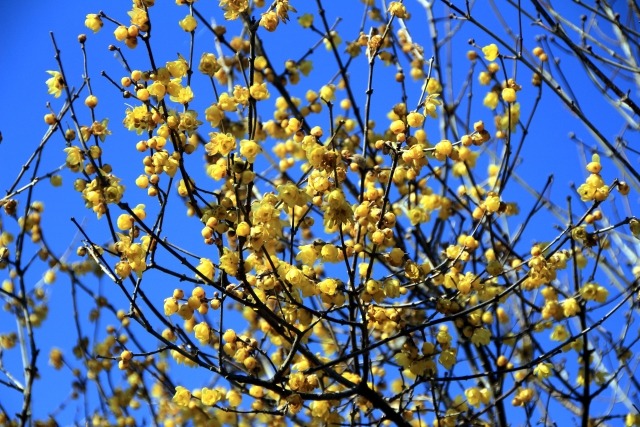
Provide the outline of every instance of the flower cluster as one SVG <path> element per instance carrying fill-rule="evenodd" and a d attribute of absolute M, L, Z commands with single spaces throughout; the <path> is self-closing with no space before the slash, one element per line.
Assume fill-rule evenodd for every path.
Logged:
<path fill-rule="evenodd" d="M 80 107 L 92 118 L 85 122 L 50 108 L 43 121 L 64 138 L 65 166 L 75 174 L 74 188 L 108 228 L 105 245 L 86 241 L 76 254 L 93 258 L 76 266 L 52 255 L 41 228 L 42 205 L 33 202 L 21 215 L 14 200 L 0 200 L 5 212 L 40 248 L 34 259 L 48 263 L 40 284 L 44 290 L 69 272 L 76 290 L 91 291 L 91 322 L 111 314 L 117 321 L 97 343 L 79 336 L 75 362 L 54 348 L 49 363 L 57 370 L 84 361 L 90 381 L 110 380 L 106 407 L 117 417 L 94 415 L 95 424 L 134 425 L 143 398 L 166 425 L 280 425 L 295 420 L 312 426 L 380 422 L 449 426 L 497 420 L 504 398 L 533 415 L 536 399 L 575 394 L 588 381 L 603 385 L 616 376 L 595 365 L 584 353 L 602 354 L 591 339 L 601 331 L 591 327 L 610 298 L 601 271 L 619 278 L 621 292 L 630 297 L 636 282 L 620 273 L 627 270 L 611 254 L 622 254 L 634 263 L 634 253 L 620 229 L 640 236 L 640 222 L 631 214 L 613 222 L 602 203 L 612 190 L 604 183 L 598 154 L 586 167 L 590 175 L 577 190 L 583 202 L 596 202 L 584 216 L 557 206 L 544 191 L 522 219 L 516 201 L 522 149 L 535 121 L 519 119 L 530 106 L 530 95 L 515 79 L 521 63 L 534 70 L 533 86 L 554 81 L 543 48 L 511 56 L 503 39 L 481 48 L 469 39 L 467 80 L 460 85 L 448 79 L 461 74 L 426 59 L 421 35 L 405 25 L 413 15 L 407 2 L 391 1 L 381 10 L 368 1 L 361 34 L 343 42 L 340 27 L 329 28 L 323 10 L 302 12 L 293 26 L 285 25 L 297 11 L 289 0 L 219 0 L 218 24 L 202 26 L 200 5 L 194 0 L 175 0 L 183 9 L 171 27 L 163 28 L 153 12 L 154 0 L 133 0 L 124 20 L 101 13 L 86 15 L 85 26 L 94 32 L 111 26 L 109 50 L 116 53 L 127 71 L 115 78 L 104 73 L 112 90 L 127 100 L 117 130 L 98 113 L 108 102 L 93 84 Z M 47 314 L 43 289 L 23 296 L 16 279 L 27 265 L 0 221 L 0 268 L 10 272 L 2 287 L 12 309 L 22 303 L 29 325 L 38 325 Z M 316 46 L 288 59 L 272 51 L 273 40 L 293 29 L 321 37 Z M 127 297 L 121 301 L 77 284 L 90 271 L 109 276 Z M 547 206 L 559 221 L 557 237 L 548 243 L 525 227 Z M 173 30 L 186 40 L 187 51 L 167 53 L 153 44 L 158 32 Z M 209 383 L 186 387 L 171 369 L 206 369 Z M 631 360 L 633 343 L 616 344 L 603 333 L 598 341 L 621 361 Z M 70 93 L 61 70 L 48 72 L 47 91 L 56 98 Z M 336 76 L 305 86 L 327 56 L 338 63 Z M 360 65 L 368 65 L 372 77 L 365 92 L 354 87 Z M 557 345 L 578 364 L 574 370 L 558 366 Z M 130 153 L 135 157 L 133 174 L 115 170 Z M 0 335 L 2 349 L 15 347 L 20 335 Z M 209 31 L 214 45 L 201 46 L 200 31 Z M 638 184 L 616 183 L 623 196 Z M 131 175 L 136 185 L 125 194 L 124 178 Z M 31 190 L 29 185 L 11 191 L 11 199 Z M 63 182 L 56 173 L 45 175 L 55 187 Z M 112 385 L 116 366 L 125 386 Z M 111 142 L 122 131 L 132 143 Z M 378 76 L 390 76 L 387 87 L 379 88 Z M 127 201 L 138 196 L 150 199 L 144 204 Z M 569 264 L 577 268 L 568 276 L 561 273 Z M 152 333 L 152 342 L 138 338 L 143 332 Z M 640 276 L 640 267 L 629 267 L 634 276 Z M 572 320 L 582 324 L 579 337 Z M 107 162 L 114 151 L 119 161 Z"/>
<path fill-rule="evenodd" d="M 524 289 L 531 290 L 549 283 L 556 278 L 557 270 L 566 268 L 567 259 L 565 254 L 558 252 L 554 254 L 549 258 L 545 257 L 540 246 L 536 245 L 531 248 L 531 258 L 527 264 L 530 269 L 526 278 L 522 284 Z"/>
<path fill-rule="evenodd" d="M 587 171 L 591 173 L 584 183 L 578 187 L 577 191 L 583 201 L 596 201 L 600 202 L 605 200 L 609 193 L 609 186 L 604 181 L 600 174 L 602 168 L 599 155 L 594 153 L 591 162 L 587 164 Z"/>
<path fill-rule="evenodd" d="M 96 213 L 98 218 L 107 213 L 107 204 L 116 204 L 120 202 L 124 194 L 125 189 L 124 185 L 120 184 L 120 179 L 112 174 L 108 174 L 102 171 L 100 175 L 90 181 L 79 179 L 75 183 L 76 190 L 80 191 L 85 202 L 86 207 L 91 209 Z"/>

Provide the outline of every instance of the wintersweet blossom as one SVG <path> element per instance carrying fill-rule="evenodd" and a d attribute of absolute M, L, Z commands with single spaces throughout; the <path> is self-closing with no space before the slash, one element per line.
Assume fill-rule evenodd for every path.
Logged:
<path fill-rule="evenodd" d="M 205 277 L 210 280 L 212 280 L 215 272 L 215 268 L 213 264 L 209 259 L 205 258 L 201 258 L 200 260 L 200 264 L 198 265 L 197 270 Z"/>
<path fill-rule="evenodd" d="M 90 29 L 95 33 L 96 33 L 101 29 L 104 24 L 99 14 L 87 14 L 86 17 L 85 22 L 85 26 Z"/>
<path fill-rule="evenodd" d="M 212 406 L 216 404 L 222 397 L 220 391 L 215 389 L 210 389 L 204 386 L 201 390 L 201 401 L 203 405 L 208 406 Z"/>
<path fill-rule="evenodd" d="M 186 32 L 193 32 L 197 25 L 197 21 L 196 20 L 192 15 L 188 15 L 183 18 L 183 19 L 179 21 L 179 26 Z"/>
<path fill-rule="evenodd" d="M 278 17 L 275 11 L 270 11 L 262 14 L 259 24 L 268 31 L 272 32 L 275 31 L 278 25 Z"/>
<path fill-rule="evenodd" d="M 65 86 L 64 80 L 60 72 L 56 71 L 48 71 L 46 72 L 52 76 L 46 82 L 48 89 L 48 93 L 52 95 L 56 98 L 60 97 Z"/>
<path fill-rule="evenodd" d="M 497 58 L 499 54 L 499 50 L 497 45 L 495 44 L 489 44 L 491 45 L 484 46 L 482 49 L 484 56 L 484 58 L 488 61 L 493 61 Z"/>
<path fill-rule="evenodd" d="M 248 9 L 249 5 L 249 0 L 220 0 L 220 6 L 225 10 L 224 15 L 227 20 L 233 20 L 237 19 L 240 15 Z"/>
<path fill-rule="evenodd" d="M 396 1 L 393 1 L 389 4 L 388 9 L 389 13 L 393 16 L 395 16 L 401 19 L 407 19 L 409 18 L 409 14 L 408 14 L 405 6 L 400 2 Z"/>
<path fill-rule="evenodd" d="M 243 139 L 240 143 L 240 154 L 246 158 L 249 163 L 254 163 L 257 156 L 262 150 L 260 146 L 256 142 L 252 140 Z"/>
<path fill-rule="evenodd" d="M 181 386 L 176 386 L 175 389 L 175 393 L 172 399 L 173 402 L 180 406 L 188 406 L 189 402 L 191 398 L 191 393 L 185 387 Z"/>
<path fill-rule="evenodd" d="M 211 77 L 213 77 L 218 70 L 220 70 L 221 66 L 218 62 L 214 54 L 206 52 L 202 54 L 198 68 L 200 72 Z"/>

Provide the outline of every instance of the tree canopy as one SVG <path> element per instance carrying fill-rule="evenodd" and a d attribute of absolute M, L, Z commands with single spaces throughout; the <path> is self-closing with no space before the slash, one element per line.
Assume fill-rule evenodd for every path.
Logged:
<path fill-rule="evenodd" d="M 134 0 L 128 7 L 110 1 L 60 31 L 79 33 L 78 46 L 59 44 L 58 30 L 51 33 L 51 64 L 40 88 L 46 101 L 40 141 L 28 140 L 29 157 L 14 156 L 17 141 L 6 137 L 0 149 L 11 176 L 3 176 L 0 221 L 0 295 L 5 305 L 0 317 L 0 425 L 132 425 L 485 426 L 580 424 L 640 426 L 639 330 L 640 222 L 637 217 L 640 176 L 638 169 L 640 10 L 636 2 L 509 0 L 479 2 L 438 0 L 377 1 L 223 0 L 218 2 Z"/>

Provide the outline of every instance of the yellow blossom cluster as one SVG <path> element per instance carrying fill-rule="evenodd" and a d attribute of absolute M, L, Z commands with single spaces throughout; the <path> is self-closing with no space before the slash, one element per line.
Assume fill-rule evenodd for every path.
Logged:
<path fill-rule="evenodd" d="M 517 391 L 515 398 L 513 398 L 512 403 L 513 406 L 523 406 L 530 402 L 535 396 L 533 388 L 523 387 Z"/>
<path fill-rule="evenodd" d="M 151 242 L 151 238 L 148 236 L 143 236 L 140 243 L 133 243 L 131 237 L 118 233 L 119 241 L 115 244 L 115 248 L 120 256 L 120 261 L 116 264 L 115 269 L 116 274 L 122 278 L 126 278 L 133 272 L 140 276 L 147 269 L 146 259 Z"/>
<path fill-rule="evenodd" d="M 421 351 L 413 344 L 411 342 L 407 341 L 402 347 L 401 351 L 395 355 L 395 360 L 410 376 L 425 376 L 434 375 L 437 371 L 437 367 L 433 358 L 436 352 L 436 348 L 431 342 L 425 342 Z"/>
<path fill-rule="evenodd" d="M 135 131 L 139 135 L 144 132 L 152 130 L 157 126 L 153 118 L 153 114 L 149 112 L 146 106 L 142 105 L 131 108 L 127 108 L 123 122 L 125 128 L 131 131 Z"/>
<path fill-rule="evenodd" d="M 531 258 L 527 264 L 530 269 L 526 278 L 522 284 L 523 288 L 527 290 L 532 290 L 550 282 L 556 278 L 557 270 L 566 268 L 567 259 L 566 254 L 558 252 L 547 258 L 543 254 L 540 246 L 536 245 L 531 248 Z"/>
<path fill-rule="evenodd" d="M 282 235 L 282 228 L 284 224 L 280 218 L 281 210 L 278 197 L 274 194 L 267 194 L 263 199 L 252 204 L 251 209 L 251 229 L 247 239 L 248 244 L 255 249 L 259 251 L 266 242 L 268 252 L 272 254 L 273 245 L 278 238 Z"/>
<path fill-rule="evenodd" d="M 43 121 L 65 138 L 65 166 L 77 175 L 73 185 L 87 206 L 110 225 L 110 241 L 102 246 L 86 241 L 76 254 L 94 259 L 76 267 L 51 256 L 41 231 L 42 205 L 28 206 L 20 218 L 12 201 L 0 199 L 0 205 L 42 249 L 35 258 L 49 263 L 40 283 L 45 288 L 71 271 L 74 282 L 97 265 L 127 294 L 128 313 L 97 293 L 89 319 L 96 323 L 109 308 L 117 322 L 106 327 L 107 337 L 88 346 L 81 340 L 73 352 L 88 368 L 87 378 L 95 382 L 117 365 L 125 387 L 109 387 L 106 403 L 122 426 L 136 424 L 127 412 L 142 405 L 141 383 L 165 425 L 279 425 L 295 419 L 314 426 L 371 422 L 374 417 L 399 424 L 446 426 L 463 425 L 494 411 L 495 378 L 508 375 L 513 387 L 503 390 L 513 406 L 530 408 L 558 374 L 556 355 L 545 351 L 550 340 L 579 361 L 575 384 L 604 384 L 611 377 L 579 358 L 592 343 L 568 326 L 574 317 L 591 324 L 591 310 L 608 301 L 609 291 L 596 276 L 582 277 L 593 247 L 610 248 L 607 238 L 624 225 L 640 236 L 640 222 L 630 214 L 619 222 L 609 221 L 606 209 L 589 211 L 578 224 L 560 209 L 552 211 L 568 224 L 551 245 L 537 244 L 523 254 L 521 232 L 512 233 L 511 215 L 518 215 L 518 205 L 505 199 L 513 190 L 518 161 L 512 134 L 520 127 L 523 141 L 530 129 L 520 122 L 521 108 L 530 108 L 520 85 L 506 73 L 513 62 L 538 60 L 533 82 L 549 81 L 547 54 L 539 46 L 529 55 L 510 57 L 501 39 L 481 48 L 470 40 L 468 75 L 483 86 L 479 101 L 467 81 L 457 99 L 451 99 L 455 89 L 437 62 L 428 62 L 416 32 L 404 25 L 411 16 L 407 2 L 391 1 L 381 10 L 368 0 L 364 19 L 371 29 L 342 44 L 343 33 L 326 25 L 324 12 L 300 14 L 297 29 L 314 33 L 339 63 L 335 76 L 301 89 L 323 53 L 313 48 L 289 59 L 271 53 L 269 41 L 292 28 L 285 25 L 296 10 L 289 0 L 217 0 L 227 22 L 204 26 L 195 0 L 175 0 L 185 10 L 171 28 L 190 42 L 187 55 L 150 48 L 156 33 L 171 29 L 152 24 L 154 0 L 133 0 L 125 22 L 101 13 L 86 15 L 85 26 L 94 32 L 111 24 L 116 44 L 110 46 L 128 71 L 109 83 L 126 99 L 122 123 L 134 144 L 125 145 L 138 160 L 132 197 L 141 189 L 160 209 L 148 218 L 146 205 L 125 204 L 125 188 L 104 155 L 114 149 L 108 121 L 97 114 L 106 103 L 89 89 L 83 108 L 91 120 L 67 126 L 65 112 L 47 111 Z M 46 317 L 45 290 L 20 295 L 17 278 L 23 265 L 0 221 L 0 268 L 10 271 L 1 291 L 22 304 L 34 327 Z M 590 175 L 577 190 L 583 202 L 603 202 L 609 194 L 597 153 L 586 167 Z M 392 77 L 382 95 L 376 79 L 365 93 L 353 90 L 355 64 L 367 60 L 373 77 L 384 66 Z M 175 365 L 207 369 L 219 383 L 188 389 L 168 374 Z M 164 294 L 161 309 L 148 311 L 150 283 L 158 273 L 182 286 Z M 47 91 L 56 98 L 69 91 L 62 71 L 48 71 Z M 570 261 L 577 267 L 572 288 L 557 280 Z M 73 362 L 54 348 L 48 358 L 55 370 Z M 153 332 L 157 350 L 137 340 L 139 326 Z M 211 32 L 215 54 L 200 48 L 200 30 Z M 482 369 L 470 379 L 456 379 L 476 360 Z M 15 348 L 19 335 L 2 334 L 2 349 Z M 475 118 L 475 105 L 488 107 L 489 124 Z M 170 222 L 177 204 L 190 223 Z M 197 246 L 182 247 L 182 238 L 191 238 L 194 223 Z M 598 264 L 609 267 L 610 253 L 601 252 Z M 629 360 L 633 351 L 624 347 L 616 356 Z M 526 223 L 547 200 L 541 196 Z M 96 414 L 96 423 L 106 425 L 113 420 Z M 123 54 L 121 45 L 145 48 Z M 62 183 L 58 175 L 46 175 L 55 186 Z M 620 193 L 630 193 L 630 185 L 618 183 Z M 446 386 L 428 388 L 431 378 Z M 548 333 L 546 340 L 534 341 L 535 334 Z M 424 383 L 433 396 L 421 396 Z M 172 256 L 176 265 L 164 266 Z"/>
<path fill-rule="evenodd" d="M 225 11 L 224 15 L 226 19 L 230 20 L 234 20 L 238 18 L 241 14 L 247 10 L 249 6 L 249 0 L 220 0 L 220 7 Z"/>
<path fill-rule="evenodd" d="M 596 201 L 600 202 L 605 200 L 609 193 L 609 187 L 604 181 L 600 174 L 602 168 L 599 155 L 594 153 L 591 162 L 587 164 L 587 171 L 591 173 L 584 183 L 578 187 L 577 191 L 583 201 Z"/>
<path fill-rule="evenodd" d="M 392 335 L 402 328 L 405 324 L 403 317 L 403 310 L 400 308 L 386 308 L 370 305 L 368 309 L 369 328 L 373 330 L 375 335 L 380 339 L 384 339 Z"/>
<path fill-rule="evenodd" d="M 323 205 L 325 229 L 330 229 L 344 224 L 353 222 L 353 210 L 351 206 L 348 202 L 342 190 L 337 189 L 331 191 L 326 197 L 325 203 Z"/>
<path fill-rule="evenodd" d="M 108 204 L 116 204 L 120 202 L 124 194 L 125 188 L 120 182 L 120 180 L 112 174 L 107 174 L 103 172 L 99 176 L 90 181 L 80 179 L 76 180 L 75 186 L 76 190 L 81 192 L 87 208 L 91 209 L 96 213 L 98 218 L 106 213 Z"/>

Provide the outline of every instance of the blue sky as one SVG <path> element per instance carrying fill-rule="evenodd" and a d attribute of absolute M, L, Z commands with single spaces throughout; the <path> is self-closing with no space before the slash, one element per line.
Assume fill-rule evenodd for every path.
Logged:
<path fill-rule="evenodd" d="M 6 2 L 0 15 L 0 40 L 4 40 L 0 64 L 4 79 L 4 101 L 0 109 L 0 130 L 4 138 L 0 148 L 0 190 L 7 188 L 25 160 L 37 145 L 47 128 L 42 119 L 47 112 L 46 104 L 50 101 L 55 111 L 61 106 L 61 98 L 56 100 L 47 94 L 45 80 L 49 77 L 44 71 L 57 69 L 49 30 L 54 32 L 70 85 L 77 87 L 82 83 L 82 58 L 76 36 L 81 33 L 88 34 L 87 48 L 91 81 L 101 102 L 97 111 L 98 119 L 109 117 L 113 133 L 106 144 L 122 147 L 124 155 L 110 157 L 109 162 L 126 179 L 140 174 L 140 158 L 131 158 L 131 149 L 139 137 L 122 129 L 121 122 L 127 103 L 99 73 L 104 70 L 117 80 L 124 74 L 121 64 L 105 46 L 115 42 L 112 37 L 113 26 L 109 23 L 96 36 L 83 26 L 86 13 L 95 13 L 102 9 L 125 21 L 124 2 L 103 2 L 95 0 L 69 0 L 45 7 L 23 2 Z M 588 133 L 547 92 L 534 120 L 528 140 L 522 152 L 522 176 L 532 188 L 541 189 L 549 174 L 555 174 L 554 192 L 562 201 L 564 195 L 571 193 L 569 182 L 581 182 L 585 174 L 575 146 L 569 139 L 569 133 L 574 132 L 591 146 L 595 146 Z M 45 202 L 44 228 L 55 248 L 62 252 L 69 248 L 74 251 L 79 242 L 75 229 L 69 218 L 72 214 L 95 233 L 96 239 L 100 240 L 100 224 L 89 210 L 85 209 L 77 193 L 67 189 L 52 189 L 46 182 L 38 194 Z M 71 310 L 68 285 L 62 281 L 49 289 L 52 303 L 48 323 L 38 332 L 43 360 L 52 346 L 70 348 L 75 338 L 69 329 L 68 314 Z M 178 52 L 185 55 L 190 43 L 179 32 L 176 21 L 186 15 L 187 9 L 176 9 L 171 1 L 167 8 L 159 4 L 154 17 L 158 31 L 153 35 L 156 58 L 160 63 L 175 59 Z M 52 411 L 67 391 L 57 389 L 56 384 L 67 378 L 65 373 L 48 371 L 34 393 L 38 416 Z M 294 19 L 282 30 L 291 44 L 275 51 L 275 59 L 299 58 L 319 37 L 299 29 Z M 374 119 L 386 124 L 384 113 L 401 98 L 384 83 L 396 70 L 376 68 L 374 100 Z M 300 97 L 308 87 L 318 89 L 334 75 L 337 69 L 329 54 L 321 46 L 314 57 L 314 69 L 308 82 L 292 90 Z M 344 39 L 355 39 L 362 13 L 361 3 L 353 1 L 353 9 L 335 11 L 335 5 L 328 6 L 329 22 L 342 15 L 338 28 Z M 548 225 L 558 223 L 548 215 L 525 235 L 526 242 L 548 239 L 558 233 Z M 64 163 L 62 138 L 58 137 L 48 145 L 45 163 L 50 170 Z M 364 100 L 366 64 L 361 61 L 351 67 L 357 99 Z M 524 115 L 529 109 L 535 93 L 529 84 L 530 72 L 521 68 L 523 91 L 520 96 Z M 458 37 L 461 42 L 455 47 L 457 53 L 467 51 L 466 39 L 473 37 L 480 46 L 492 41 L 485 35 L 471 28 Z M 201 248 L 201 243 L 186 237 L 190 231 L 198 238 L 200 225 L 196 223 L 181 222 L 172 227 L 182 232 L 185 244 Z M 534 202 L 520 187 L 512 186 L 505 194 L 513 200 L 523 200 L 523 211 Z M 601 123 L 607 135 L 614 135 L 619 129 L 619 122 L 606 119 L 608 113 L 602 107 Z M 424 17 L 414 16 L 407 24 L 419 36 L 424 36 L 421 26 Z M 525 28 L 525 49 L 534 47 L 533 35 L 540 32 L 534 28 Z M 487 123 L 492 123 L 491 113 L 483 107 L 474 105 L 474 112 Z M 195 40 L 200 46 L 212 42 L 209 33 L 199 28 Z M 12 408 L 21 397 L 3 392 L 2 404 Z M 578 68 L 570 77 L 578 88 L 588 83 Z M 462 53 L 454 59 L 462 70 L 458 77 L 463 80 L 467 65 Z M 301 12 L 315 13 L 315 8 L 300 1 L 293 3 Z M 152 294 L 159 302 L 168 295 L 173 284 Z M 144 198 L 142 193 L 131 188 L 131 205 Z M 584 102 L 583 107 L 588 113 L 601 109 L 596 103 Z M 0 312 L 0 333 L 5 332 L 7 316 Z M 415 105 L 420 92 L 409 93 L 409 105 Z M 77 415 L 66 409 L 64 420 L 77 419 Z M 107 293 L 111 284 L 106 281 L 96 286 Z M 476 85 L 477 103 L 481 103 L 483 90 Z M 489 21 L 492 11 L 477 9 Z M 66 171 L 63 176 L 66 183 L 70 183 L 74 177 Z M 7 368 L 16 367 L 19 361 L 8 359 Z M 410 10 L 421 10 L 416 3 L 409 0 Z M 37 281 L 42 271 L 32 273 L 31 279 Z M 209 105 L 207 100 L 196 100 L 195 105 Z M 201 10 L 213 11 L 211 7 L 202 2 Z M 265 43 L 273 42 L 272 35 L 265 34 Z M 88 115 L 83 107 L 80 114 L 86 122 Z M 212 17 L 221 22 L 221 15 L 211 12 Z M 568 17 L 577 12 L 567 7 Z M 614 177 L 606 169 L 604 177 Z M 161 31 L 165 25 L 172 30 Z"/>

